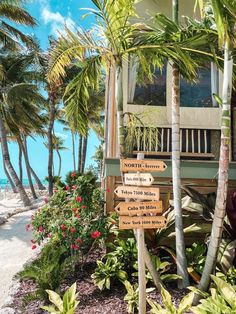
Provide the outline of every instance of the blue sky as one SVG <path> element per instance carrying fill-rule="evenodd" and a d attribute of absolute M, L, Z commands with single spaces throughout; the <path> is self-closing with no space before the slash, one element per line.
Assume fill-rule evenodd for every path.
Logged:
<path fill-rule="evenodd" d="M 46 49 L 48 45 L 48 36 L 50 35 L 57 36 L 57 30 L 62 31 L 65 24 L 69 27 L 72 27 L 74 23 L 85 29 L 91 27 L 94 22 L 93 18 L 89 16 L 83 20 L 82 17 L 85 12 L 79 9 L 82 8 L 87 8 L 93 6 L 90 0 L 31 0 L 27 7 L 27 8 L 31 15 L 37 19 L 38 25 L 35 29 L 27 28 L 20 28 L 29 34 L 35 34 L 39 40 L 43 49 Z M 43 144 L 44 140 L 39 138 L 29 140 L 29 153 L 32 166 L 42 180 L 47 174 L 47 151 Z M 56 135 L 61 135 L 65 141 L 65 145 L 68 149 L 62 152 L 62 159 L 63 163 L 62 168 L 62 177 L 70 170 L 71 170 L 73 165 L 72 160 L 72 152 L 71 148 L 72 146 L 71 137 L 69 132 L 65 132 L 60 124 L 56 123 L 55 128 Z M 88 154 L 86 166 L 93 163 L 92 156 L 94 155 L 96 148 L 99 144 L 99 142 L 96 136 L 93 132 L 90 132 L 88 144 Z M 9 147 L 12 163 L 18 172 L 18 147 L 14 144 L 10 144 Z M 0 160 L 0 179 L 5 178 L 5 176 L 2 165 L 2 160 Z M 57 172 L 58 166 L 58 160 L 55 154 L 55 172 Z M 26 173 L 24 170 L 24 178 L 27 178 Z"/>

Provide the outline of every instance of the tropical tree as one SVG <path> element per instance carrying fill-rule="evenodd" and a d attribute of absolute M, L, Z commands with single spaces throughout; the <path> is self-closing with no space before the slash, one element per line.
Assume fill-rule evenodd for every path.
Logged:
<path fill-rule="evenodd" d="M 173 194 L 175 217 L 175 232 L 176 238 L 177 274 L 182 277 L 178 282 L 179 289 L 181 288 L 189 286 L 189 281 L 187 269 L 187 261 L 185 253 L 185 246 L 183 226 L 181 192 L 180 160 L 180 72 L 178 66 L 174 62 L 172 65 L 172 119 L 172 172 L 173 190 Z M 179 0 L 172 0 L 173 21 L 178 25 L 179 15 Z"/>
<path fill-rule="evenodd" d="M 3 0 L 0 4 L 0 41 L 2 45 L 2 51 L 14 51 L 18 50 L 22 48 L 20 42 L 31 46 L 32 42 L 30 37 L 25 35 L 20 31 L 8 23 L 7 20 L 20 24 L 33 26 L 37 24 L 35 21 L 22 6 L 24 1 L 18 0 Z M 9 176 L 13 179 L 9 182 L 14 182 L 15 185 L 21 196 L 21 198 L 25 206 L 30 205 L 30 200 L 25 192 L 21 183 L 11 163 L 8 149 L 6 132 L 4 124 L 3 113 L 2 107 L 6 104 L 6 100 L 4 90 L 4 82 L 6 77 L 3 69 L 1 66 L 1 101 L 0 124 L 0 130 L 1 144 L 3 156 L 4 168 L 8 174 L 8 180 L 9 180 Z"/>
<path fill-rule="evenodd" d="M 205 265 L 199 286 L 201 290 L 205 290 L 208 288 L 210 281 L 210 274 L 212 274 L 214 270 L 220 243 L 222 238 L 223 224 L 226 213 L 226 204 L 228 185 L 229 158 L 230 154 L 231 130 L 231 99 L 232 87 L 233 53 L 233 49 L 235 40 L 234 36 L 236 17 L 236 0 L 211 0 L 212 7 L 219 38 L 219 45 L 224 51 L 224 64 L 223 79 L 222 102 L 221 131 L 220 157 L 219 161 L 218 180 L 216 204 L 215 209 L 211 235 Z"/>
<path fill-rule="evenodd" d="M 60 177 L 61 171 L 62 160 L 61 156 L 60 151 L 68 149 L 64 146 L 63 147 L 64 142 L 63 138 L 54 135 L 53 138 L 53 148 L 56 152 L 58 156 L 59 162 L 58 173 L 58 177 Z"/>

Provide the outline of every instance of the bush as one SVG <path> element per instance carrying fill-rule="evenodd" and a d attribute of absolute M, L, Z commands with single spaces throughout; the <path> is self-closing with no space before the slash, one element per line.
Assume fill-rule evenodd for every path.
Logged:
<path fill-rule="evenodd" d="M 33 239 L 34 245 L 32 249 L 50 239 L 54 244 L 55 242 L 67 252 L 67 255 L 78 255 L 82 257 L 89 252 L 92 247 L 101 239 L 107 236 L 108 232 L 108 228 L 103 211 L 103 192 L 99 189 L 95 187 L 96 178 L 90 172 L 86 175 L 74 177 L 70 175 L 72 187 L 67 185 L 64 189 L 60 188 L 48 201 L 45 206 L 38 210 L 32 218 Z"/>

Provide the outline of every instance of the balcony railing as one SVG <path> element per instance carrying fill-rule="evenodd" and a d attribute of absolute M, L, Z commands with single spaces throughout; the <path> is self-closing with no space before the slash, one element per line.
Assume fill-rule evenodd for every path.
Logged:
<path fill-rule="evenodd" d="M 172 135 L 171 128 L 164 128 L 142 127 L 136 127 L 132 133 L 133 153 L 135 154 L 138 152 L 143 152 L 147 155 L 166 156 L 170 156 L 172 151 Z M 201 129 L 181 129 L 180 134 L 180 144 L 181 156 L 185 157 L 194 158 L 214 158 L 211 148 L 211 130 Z"/>

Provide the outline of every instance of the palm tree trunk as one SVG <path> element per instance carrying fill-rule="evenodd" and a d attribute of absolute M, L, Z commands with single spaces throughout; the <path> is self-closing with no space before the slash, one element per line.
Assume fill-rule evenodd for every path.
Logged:
<path fill-rule="evenodd" d="M 52 196 L 53 194 L 53 137 L 52 135 L 55 117 L 55 104 L 53 95 L 50 95 L 50 102 L 49 100 L 50 110 L 49 125 L 47 134 L 48 140 L 48 149 L 49 153 L 48 164 L 48 190 L 49 196 Z"/>
<path fill-rule="evenodd" d="M 29 161 L 28 156 L 26 152 L 25 147 L 24 147 L 22 139 L 19 136 L 18 141 L 18 143 L 22 150 L 24 157 L 25 163 L 27 174 L 28 179 L 31 192 L 34 199 L 37 199 L 37 197 L 32 180 L 31 174 Z"/>
<path fill-rule="evenodd" d="M 3 157 L 3 161 L 5 164 L 9 172 L 9 174 L 13 181 L 16 187 L 20 194 L 21 199 L 25 207 L 26 206 L 30 206 L 31 204 L 30 200 L 23 187 L 11 163 L 9 153 L 7 142 L 6 131 L 5 132 L 4 122 L 1 115 L 0 116 L 0 131 L 1 145 Z"/>
<path fill-rule="evenodd" d="M 37 175 L 31 166 L 29 162 L 30 170 L 30 171 L 36 182 L 38 186 L 39 191 L 40 190 L 44 190 L 46 189 L 43 185 L 41 181 L 38 177 Z M 27 139 L 28 138 L 24 137 L 24 144 L 23 142 L 25 150 L 28 157 L 27 157 L 29 161 L 28 150 L 27 143 Z"/>
<path fill-rule="evenodd" d="M 81 172 L 82 154 L 83 139 L 81 135 L 79 135 L 79 139 L 78 154 L 78 172 Z"/>
<path fill-rule="evenodd" d="M 83 175 L 85 168 L 86 159 L 87 153 L 87 146 L 88 138 L 88 134 L 87 132 L 83 139 L 83 144 L 82 155 L 81 168 L 81 172 Z"/>
<path fill-rule="evenodd" d="M 22 184 L 23 181 L 23 177 L 22 162 L 22 150 L 20 146 L 21 145 L 18 145 L 19 149 L 19 156 L 18 160 L 19 172 L 19 179 Z"/>
<path fill-rule="evenodd" d="M 75 135 L 73 131 L 71 131 L 72 141 L 72 151 L 73 163 L 74 171 L 76 171 L 76 166 L 75 151 Z"/>
<path fill-rule="evenodd" d="M 189 284 L 189 279 L 187 269 L 187 261 L 185 251 L 185 245 L 183 227 L 182 211 L 181 194 L 181 186 L 180 163 L 180 77 L 179 68 L 173 63 L 172 70 L 172 168 L 173 190 L 174 207 L 175 215 L 175 230 L 176 238 L 177 274 L 183 278 L 178 281 L 178 288 L 186 288 Z M 178 0 L 172 0 L 172 9 L 173 19 L 175 23 L 178 23 Z"/>
<path fill-rule="evenodd" d="M 17 192 L 16 186 L 15 186 L 13 181 L 12 180 L 6 167 L 6 165 L 4 161 L 3 160 L 3 165 L 4 171 L 9 183 L 10 183 L 12 189 L 14 193 L 18 193 Z"/>
<path fill-rule="evenodd" d="M 62 164 L 61 160 L 61 156 L 59 150 L 56 150 L 59 160 L 59 164 L 58 173 L 58 177 L 60 177 L 61 171 L 61 162 Z"/>
<path fill-rule="evenodd" d="M 228 186 L 229 154 L 230 156 L 231 122 L 231 103 L 232 81 L 233 60 L 232 59 L 229 39 L 227 39 L 225 44 L 224 55 L 224 66 L 223 87 L 222 98 L 223 102 L 222 107 L 221 134 L 220 157 L 219 163 L 218 178 L 218 182 L 216 202 L 213 222 L 209 246 L 208 249 L 206 261 L 199 287 L 201 290 L 206 291 L 208 288 L 210 281 L 210 276 L 213 272 L 215 267 L 220 243 L 222 238 L 223 225 L 226 212 L 226 202 Z"/>
<path fill-rule="evenodd" d="M 117 118 L 118 136 L 119 148 L 120 154 L 120 158 L 123 158 L 125 155 L 125 143 L 124 136 L 125 132 L 124 127 L 124 123 L 123 104 L 123 88 L 122 83 L 123 85 L 123 80 L 122 76 L 123 74 L 122 67 L 121 65 L 117 65 L 116 72 L 116 93 L 117 113 Z"/>

